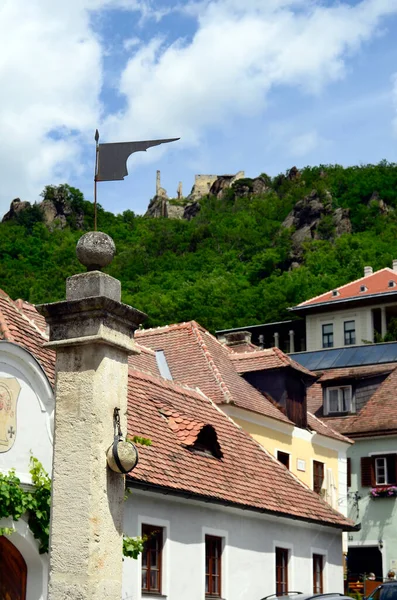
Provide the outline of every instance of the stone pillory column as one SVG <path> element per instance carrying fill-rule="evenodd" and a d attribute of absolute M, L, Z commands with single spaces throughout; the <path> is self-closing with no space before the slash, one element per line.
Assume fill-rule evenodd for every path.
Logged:
<path fill-rule="evenodd" d="M 50 340 L 47 346 L 56 350 L 56 397 L 50 544 L 49 600 L 117 600 L 121 599 L 122 573 L 122 544 L 124 477 L 107 468 L 106 453 L 114 438 L 113 415 L 115 407 L 120 409 L 121 427 L 126 432 L 128 369 L 128 355 L 138 353 L 132 335 L 147 315 L 120 302 L 121 295 L 120 282 L 98 270 L 112 261 L 115 251 L 114 241 L 102 232 L 86 233 L 79 241 L 76 250 L 80 262 L 88 267 L 88 272 L 69 277 L 66 284 L 66 300 L 37 307 L 50 326 Z"/>

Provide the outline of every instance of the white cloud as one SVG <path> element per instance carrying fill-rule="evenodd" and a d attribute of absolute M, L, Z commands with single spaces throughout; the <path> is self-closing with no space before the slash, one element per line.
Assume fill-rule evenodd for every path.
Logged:
<path fill-rule="evenodd" d="M 181 135 L 183 144 L 198 143 L 203 132 L 210 128 L 227 128 L 231 118 L 259 114 L 263 109 L 268 91 L 275 86 L 297 86 L 305 93 L 318 93 L 329 83 L 344 77 L 347 69 L 346 60 L 366 41 L 377 34 L 382 18 L 397 11 L 396 3 L 385 0 L 363 0 L 357 4 L 337 3 L 327 7 L 316 1 L 303 3 L 299 0 L 252 0 L 242 3 L 238 0 L 220 0 L 188 5 L 188 10 L 198 18 L 198 28 L 191 43 L 182 38 L 168 45 L 162 39 L 155 39 L 135 49 L 120 79 L 120 90 L 126 97 L 128 105 L 127 110 L 107 120 L 108 134 L 121 139 L 131 131 L 141 135 Z"/>
<path fill-rule="evenodd" d="M 133 0 L 69 0 L 65 3 L 51 0 L 3 0 L 0 4 L 0 37 L 1 41 L 0 64 L 0 161 L 2 177 L 0 193 L 0 214 L 6 210 L 11 199 L 17 196 L 31 200 L 36 198 L 45 184 L 66 180 L 69 174 L 78 172 L 82 167 L 81 147 L 87 139 L 92 143 L 93 133 L 100 119 L 101 108 L 99 98 L 102 82 L 102 59 L 103 51 L 99 40 L 91 28 L 90 11 L 122 5 L 123 10 L 136 10 L 139 4 Z"/>
<path fill-rule="evenodd" d="M 90 13 L 112 9 L 139 11 L 139 18 L 159 20 L 170 10 L 159 9 L 152 0 L 69 0 L 65 3 L 48 0 L 3 0 L 0 6 L 0 38 L 3 46 L 0 55 L 0 163 L 2 167 L 2 182 L 0 190 L 0 210 L 5 211 L 14 195 L 33 200 L 46 183 L 69 180 L 84 169 L 84 158 L 80 150 L 85 142 L 92 143 L 93 132 L 102 118 L 101 139 L 125 139 L 134 131 L 134 136 L 182 136 L 181 148 L 199 143 L 209 129 L 216 131 L 229 128 L 231 120 L 262 113 L 270 90 L 276 86 L 297 86 L 305 93 L 320 93 L 324 86 L 346 75 L 349 55 L 358 50 L 363 43 L 378 34 L 383 18 L 397 10 L 397 4 L 390 0 L 362 0 L 355 5 L 339 2 L 326 7 L 320 0 L 208 0 L 202 2 L 183 2 L 172 10 L 188 13 L 198 26 L 193 38 L 168 41 L 166 31 L 146 42 L 136 43 L 133 30 L 123 46 L 130 56 L 118 83 L 120 92 L 125 95 L 127 109 L 116 114 L 104 114 L 99 98 L 104 76 L 102 61 L 105 51 L 105 41 L 100 40 L 92 29 Z M 315 135 L 309 133 L 299 147 L 314 145 Z M 162 148 L 152 150 L 143 160 L 154 160 Z"/>
<path fill-rule="evenodd" d="M 289 140 L 288 147 L 288 153 L 293 157 L 301 158 L 305 156 L 310 153 L 318 147 L 320 140 L 318 133 L 315 131 L 311 131 L 294 137 Z"/>

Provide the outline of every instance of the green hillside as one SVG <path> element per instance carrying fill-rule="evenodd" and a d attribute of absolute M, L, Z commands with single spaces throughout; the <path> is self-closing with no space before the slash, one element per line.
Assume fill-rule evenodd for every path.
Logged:
<path fill-rule="evenodd" d="M 338 166 L 309 167 L 302 169 L 299 176 L 291 178 L 286 174 L 272 178 L 262 175 L 269 188 L 259 196 L 251 194 L 252 180 L 239 180 L 219 198 L 209 196 L 200 201 L 201 211 L 192 221 L 144 218 L 128 211 L 116 216 L 99 208 L 98 229 L 112 235 L 117 247 L 117 254 L 108 272 L 122 281 L 123 301 L 149 313 L 148 327 L 195 319 L 210 330 L 259 323 L 288 318 L 287 307 L 361 276 L 365 265 L 372 265 L 376 269 L 391 265 L 393 258 L 397 258 L 397 165 L 383 162 L 378 164 L 346 168 Z M 64 298 L 65 278 L 82 270 L 75 256 L 75 245 L 82 232 L 93 228 L 93 206 L 74 188 L 65 185 L 63 189 L 73 209 L 64 228 L 50 231 L 43 221 L 42 212 L 36 205 L 19 213 L 12 219 L 0 224 L 0 286 L 14 299 L 20 297 L 34 303 L 53 301 Z M 293 235 L 297 227 L 283 227 L 282 223 L 293 208 L 301 207 L 300 218 L 304 220 L 308 198 L 315 198 L 314 204 L 326 207 L 319 221 L 297 251 Z M 338 234 L 335 219 L 338 209 L 346 209 L 352 232 Z M 50 199 L 58 189 L 48 186 L 43 196 Z M 81 220 L 84 229 L 76 229 Z"/>

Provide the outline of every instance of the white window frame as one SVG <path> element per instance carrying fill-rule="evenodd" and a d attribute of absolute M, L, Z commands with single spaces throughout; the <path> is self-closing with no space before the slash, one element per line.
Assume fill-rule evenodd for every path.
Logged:
<path fill-rule="evenodd" d="M 150 516 L 138 515 L 138 526 L 139 536 L 141 536 L 142 528 L 143 524 L 160 527 L 162 528 L 163 541 L 163 545 L 161 559 L 162 563 L 161 576 L 161 596 L 169 596 L 169 562 L 170 528 L 170 521 Z M 137 598 L 140 598 L 152 596 L 152 597 L 159 596 L 156 592 L 142 592 L 141 582 L 142 562 L 142 555 L 140 554 L 137 561 L 137 571 L 138 575 L 137 580 Z"/>
<path fill-rule="evenodd" d="M 323 580 L 323 593 L 328 593 L 328 551 L 323 548 L 315 547 L 311 547 L 311 567 L 312 571 L 311 574 L 313 579 L 313 554 L 321 555 L 323 558 L 323 574 L 322 572 Z"/>
<path fill-rule="evenodd" d="M 202 579 L 202 589 L 201 598 L 205 599 L 205 575 L 206 571 L 205 556 L 205 539 L 206 535 L 222 538 L 221 572 L 221 598 L 229 598 L 229 589 L 228 585 L 229 581 L 228 566 L 228 551 L 229 547 L 228 542 L 228 538 L 229 532 L 226 530 L 212 528 L 204 526 L 202 529 L 202 563 L 201 567 Z"/>
<path fill-rule="evenodd" d="M 355 319 L 346 319 L 348 320 L 344 320 L 343 325 L 344 346 L 351 346 L 356 345 L 357 341 L 356 330 L 356 323 Z M 354 342 L 350 344 L 346 344 L 346 333 L 352 333 L 350 332 L 354 332 Z M 348 324 L 349 323 L 353 323 L 354 325 L 354 329 L 351 329 L 346 331 L 346 324 Z"/>
<path fill-rule="evenodd" d="M 326 408 L 325 414 L 329 415 L 330 414 L 337 414 L 354 413 L 355 411 L 354 401 L 353 394 L 352 385 L 343 385 L 339 386 L 326 387 L 326 391 L 325 398 L 325 410 Z M 340 410 L 342 405 L 342 396 L 339 392 L 343 389 L 350 389 L 350 405 L 347 411 Z M 330 411 L 330 392 L 334 390 L 338 390 L 338 411 Z"/>
<path fill-rule="evenodd" d="M 280 548 L 288 550 L 288 587 L 293 590 L 295 589 L 295 561 L 294 546 L 290 542 L 277 540 L 273 540 L 273 589 L 276 590 L 276 570 L 275 566 L 276 564 L 275 560 L 276 556 L 276 548 Z"/>
<path fill-rule="evenodd" d="M 378 456 L 376 457 L 375 458 L 375 477 L 376 485 L 389 485 L 389 475 L 387 471 L 387 461 L 385 456 Z M 379 481 L 378 478 L 378 474 L 380 469 L 383 469 L 384 475 L 383 474 L 384 481 Z M 381 466 L 380 464 L 382 460 L 383 465 Z"/>
<path fill-rule="evenodd" d="M 333 348 L 335 345 L 335 332 L 334 323 L 329 321 L 327 322 L 321 323 L 321 331 L 322 349 Z M 324 346 L 324 338 L 325 334 L 327 336 L 332 335 L 332 345 L 330 345 Z M 332 332 L 330 333 L 324 333 L 324 327 L 332 327 Z"/>

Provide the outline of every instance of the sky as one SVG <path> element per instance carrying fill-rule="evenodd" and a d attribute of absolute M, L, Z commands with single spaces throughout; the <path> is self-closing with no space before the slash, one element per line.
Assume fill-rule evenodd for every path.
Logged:
<path fill-rule="evenodd" d="M 161 184 L 173 198 L 181 180 L 185 196 L 190 192 L 196 174 L 225 174 L 243 170 L 251 178 L 263 172 L 273 176 L 296 165 L 376 163 L 383 159 L 397 163 L 397 0 L 173 0 L 28 0 L 0 0 L 0 216 L 6 212 L 12 199 L 40 201 L 40 194 L 46 184 L 67 183 L 81 189 L 89 201 L 93 198 L 95 146 L 94 134 L 97 127 L 102 143 L 180 137 L 179 141 L 133 154 L 128 161 L 129 176 L 123 181 L 98 183 L 98 200 L 104 208 L 118 214 L 128 209 L 142 215 L 155 192 L 156 169 L 161 170 Z"/>

